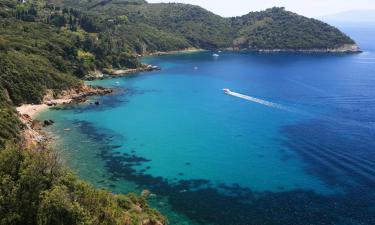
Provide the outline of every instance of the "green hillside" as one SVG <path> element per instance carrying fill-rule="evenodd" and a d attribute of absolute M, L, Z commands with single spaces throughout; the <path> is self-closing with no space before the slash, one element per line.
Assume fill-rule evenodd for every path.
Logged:
<path fill-rule="evenodd" d="M 192 46 L 199 48 L 212 49 L 223 47 L 230 45 L 231 33 L 229 21 L 206 10 L 198 6 L 170 3 L 172 4 L 151 4 L 129 5 L 122 7 L 119 5 L 109 4 L 91 9 L 90 12 L 92 12 L 115 16 L 124 15 L 128 17 L 130 24 L 146 24 L 183 39 Z"/>
<path fill-rule="evenodd" d="M 233 18 L 232 21 L 232 27 L 237 30 L 233 43 L 234 46 L 240 48 L 248 48 L 249 50 L 268 49 L 305 50 L 314 49 L 333 49 L 338 48 L 346 44 L 355 44 L 353 40 L 339 31 L 338 29 L 327 24 L 314 19 L 310 19 L 291 12 L 286 11 L 282 8 L 274 8 L 259 12 L 253 12 L 241 17 Z"/>
<path fill-rule="evenodd" d="M 128 18 L 128 24 L 133 24 L 137 26 L 141 24 L 146 24 L 157 29 L 161 32 L 165 32 L 182 40 L 194 47 L 207 49 L 228 48 L 251 50 L 271 50 L 275 49 L 290 50 L 317 50 L 324 51 L 328 49 L 334 49 L 341 48 L 347 45 L 355 45 L 354 41 L 337 29 L 327 24 L 314 19 L 307 18 L 285 10 L 284 8 L 273 8 L 258 12 L 251 12 L 244 16 L 229 18 L 224 18 L 214 14 L 198 6 L 173 3 L 149 4 L 143 1 L 111 0 L 97 1 L 85 1 L 61 0 L 48 0 L 57 5 L 68 7 L 78 8 L 93 15 L 100 15 L 103 17 L 110 17 L 123 16 Z M 149 35 L 139 34 L 140 43 L 143 45 L 142 51 L 137 50 L 138 53 L 153 51 L 153 44 L 149 49 L 147 41 L 141 40 Z M 125 37 L 129 35 L 128 29 L 124 28 L 123 32 L 117 33 Z M 171 45 L 171 49 L 176 46 Z M 354 49 L 348 49 L 349 52 Z"/>

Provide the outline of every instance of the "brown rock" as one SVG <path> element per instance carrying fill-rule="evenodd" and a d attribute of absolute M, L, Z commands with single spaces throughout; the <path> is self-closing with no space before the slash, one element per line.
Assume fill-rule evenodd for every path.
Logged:
<path fill-rule="evenodd" d="M 150 190 L 146 189 L 142 191 L 141 194 L 142 197 L 147 198 L 150 196 L 151 192 Z"/>

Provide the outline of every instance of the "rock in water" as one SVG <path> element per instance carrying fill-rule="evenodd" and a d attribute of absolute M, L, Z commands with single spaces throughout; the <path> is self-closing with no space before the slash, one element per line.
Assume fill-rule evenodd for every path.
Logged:
<path fill-rule="evenodd" d="M 54 121 L 52 120 L 44 120 L 43 125 L 43 127 L 49 126 L 54 124 Z"/>
<path fill-rule="evenodd" d="M 150 190 L 145 189 L 145 191 L 144 189 L 141 193 L 141 196 L 147 198 L 149 197 L 151 193 Z"/>

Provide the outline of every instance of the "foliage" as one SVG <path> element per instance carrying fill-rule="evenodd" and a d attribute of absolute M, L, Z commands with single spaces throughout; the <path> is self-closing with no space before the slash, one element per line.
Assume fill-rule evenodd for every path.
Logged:
<path fill-rule="evenodd" d="M 5 145 L 5 144 L 8 140 L 17 139 L 18 137 L 18 132 L 21 127 L 21 124 L 17 118 L 15 111 L 11 105 L 11 104 L 7 96 L 7 94 L 5 90 L 0 86 L 0 151 Z"/>
<path fill-rule="evenodd" d="M 285 49 L 296 50 L 301 49 L 305 50 L 314 49 L 331 49 L 340 47 L 346 44 L 354 44 L 354 41 L 347 36 L 343 34 L 337 29 L 317 20 L 307 18 L 284 10 L 284 8 L 272 8 L 265 11 L 249 13 L 250 14 L 240 17 L 232 18 L 232 26 L 239 30 L 236 36 L 235 42 L 238 48 L 248 48 L 252 50 L 263 49 Z"/>
<path fill-rule="evenodd" d="M 202 48 L 210 49 L 229 46 L 230 42 L 230 25 L 227 20 L 208 11 L 200 7 L 191 5 L 171 3 L 172 4 L 151 4 L 129 5 L 125 7 L 121 7 L 118 5 L 110 4 L 90 10 L 96 13 L 115 16 L 125 14 L 129 18 L 129 22 L 136 25 L 141 24 L 146 24 L 170 35 L 172 34 L 183 39 L 192 46 Z M 149 34 L 142 34 L 147 38 Z"/>
<path fill-rule="evenodd" d="M 273 8 L 258 12 L 252 12 L 241 17 L 223 18 L 197 6 L 173 3 L 163 4 L 148 4 L 140 1 L 136 4 L 130 4 L 127 0 L 107 1 L 97 1 L 93 3 L 82 1 L 79 4 L 71 0 L 51 0 L 51 2 L 74 8 L 78 6 L 87 13 L 103 18 L 118 18 L 118 16 L 125 16 L 129 19 L 126 25 L 121 25 L 117 32 L 121 37 L 138 36 L 139 43 L 131 44 L 130 49 L 135 50 L 139 53 L 154 51 L 154 47 L 164 46 L 157 43 L 161 40 L 165 40 L 165 36 L 158 35 L 162 32 L 179 38 L 175 40 L 168 40 L 169 44 L 167 50 L 174 50 L 181 45 L 176 41 L 184 41 L 188 46 L 207 49 L 212 49 L 232 47 L 251 50 L 268 49 L 300 50 L 337 48 L 347 44 L 354 44 L 354 41 L 334 27 L 314 19 L 307 18 L 287 11 L 283 8 Z M 150 40 L 151 33 L 138 30 L 128 30 L 129 25 L 138 26 L 147 25 L 158 30 L 152 30 L 153 36 L 162 37 L 150 43 L 144 40 Z M 141 50 L 137 44 L 143 45 Z"/>
<path fill-rule="evenodd" d="M 79 180 L 73 175 L 64 170 L 59 163 L 57 155 L 50 151 L 26 151 L 14 146 L 9 146 L 0 152 L 0 224 L 25 225 L 32 225 L 36 224 L 40 225 L 87 224 L 106 224 L 110 225 L 123 224 L 144 224 L 145 221 L 149 221 L 147 224 L 165 223 L 165 219 L 157 212 L 149 208 L 145 200 L 132 194 L 128 195 L 115 195 L 103 190 L 99 190 L 95 189 L 86 183 Z"/>

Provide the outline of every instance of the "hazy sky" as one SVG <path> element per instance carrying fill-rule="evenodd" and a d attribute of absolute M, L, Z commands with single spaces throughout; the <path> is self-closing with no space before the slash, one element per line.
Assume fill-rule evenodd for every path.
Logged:
<path fill-rule="evenodd" d="M 251 11 L 259 11 L 274 6 L 282 6 L 287 8 L 285 9 L 310 17 L 318 17 L 345 11 L 364 9 L 375 9 L 375 0 L 146 0 L 151 3 L 158 2 L 179 2 L 199 5 L 217 14 L 228 17 L 233 16 L 239 16 L 247 13 Z"/>

